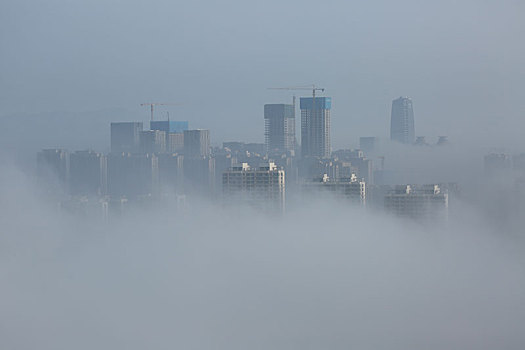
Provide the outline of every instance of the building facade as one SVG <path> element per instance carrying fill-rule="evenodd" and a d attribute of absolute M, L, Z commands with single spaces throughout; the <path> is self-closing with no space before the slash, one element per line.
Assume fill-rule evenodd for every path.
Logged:
<path fill-rule="evenodd" d="M 366 205 L 366 184 L 362 179 L 358 179 L 354 173 L 348 178 L 335 179 L 331 178 L 325 173 L 318 181 L 305 183 L 303 186 L 304 193 L 312 194 L 319 198 L 318 195 L 323 196 L 327 195 L 333 198 L 337 199 L 350 201 L 352 203 L 364 206 Z"/>
<path fill-rule="evenodd" d="M 223 193 L 225 197 L 230 203 L 239 205 L 246 204 L 266 212 L 283 213 L 285 209 L 285 171 L 278 168 L 273 162 L 269 162 L 256 168 L 252 168 L 246 163 L 242 163 L 229 169 L 223 173 Z"/>
<path fill-rule="evenodd" d="M 410 144 L 414 143 L 415 137 L 415 131 L 413 107 L 411 98 L 406 97 L 400 97 L 394 100 L 393 99 L 391 113 L 391 126 L 390 130 L 391 140 L 405 144 Z"/>
<path fill-rule="evenodd" d="M 433 222 L 445 222 L 448 218 L 448 193 L 442 191 L 439 185 L 432 184 L 430 185 L 422 185 L 418 186 L 412 185 L 398 185 L 384 197 L 384 207 L 386 211 L 397 216 L 413 219 L 418 221 Z"/>
<path fill-rule="evenodd" d="M 167 137 L 165 131 L 157 130 L 150 130 L 146 131 L 141 131 L 140 136 L 141 153 L 165 153 L 167 149 L 166 144 Z"/>
<path fill-rule="evenodd" d="M 302 157 L 319 157 L 326 158 L 330 157 L 331 149 L 330 129 L 331 125 L 330 119 L 331 101 L 331 97 L 300 98 L 301 120 L 301 153 Z"/>
<path fill-rule="evenodd" d="M 264 107 L 265 131 L 265 145 L 267 153 L 283 153 L 295 150 L 295 106 L 287 104 L 266 104 Z"/>
<path fill-rule="evenodd" d="M 194 130 L 188 130 L 184 131 L 184 153 L 186 157 L 206 157 L 210 156 L 210 134 L 209 130 L 201 129 Z"/>
<path fill-rule="evenodd" d="M 117 122 L 115 123 L 111 123 L 111 152 L 116 153 L 128 152 L 135 153 L 140 151 L 140 134 L 143 130 L 143 122 Z"/>
<path fill-rule="evenodd" d="M 171 121 L 167 120 L 169 121 L 150 121 L 150 130 L 158 130 L 163 131 L 167 133 L 182 133 L 187 130 L 189 129 L 189 125 L 188 121 Z"/>
<path fill-rule="evenodd" d="M 88 150 L 86 151 L 76 151 L 70 155 L 70 176 L 69 187 L 71 195 L 79 195 L 83 196 L 96 195 L 103 195 L 107 193 L 107 159 L 104 154 Z"/>

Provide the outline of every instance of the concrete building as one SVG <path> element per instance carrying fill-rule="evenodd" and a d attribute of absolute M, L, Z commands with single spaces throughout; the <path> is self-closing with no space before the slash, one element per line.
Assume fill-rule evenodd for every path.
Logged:
<path fill-rule="evenodd" d="M 184 153 L 186 157 L 206 157 L 210 156 L 210 134 L 209 130 L 201 129 L 194 130 L 184 130 Z"/>
<path fill-rule="evenodd" d="M 223 173 L 223 193 L 225 197 L 230 203 L 240 205 L 246 204 L 262 210 L 266 212 L 283 213 L 285 209 L 285 171 L 277 168 L 273 162 L 269 162 L 256 168 L 252 168 L 246 163 L 242 163 L 231 168 L 227 171 Z"/>
<path fill-rule="evenodd" d="M 338 180 L 330 178 L 327 174 L 324 174 L 318 181 L 305 183 L 302 190 L 306 193 L 312 194 L 316 196 L 322 196 L 327 195 L 333 198 L 347 200 L 353 203 L 358 204 L 363 206 L 366 205 L 366 198 L 367 194 L 366 189 L 366 184 L 362 179 L 358 179 L 354 173 L 348 178 L 342 178 Z"/>
<path fill-rule="evenodd" d="M 442 191 L 439 185 L 432 184 L 430 185 L 398 185 L 384 197 L 384 205 L 385 211 L 400 217 L 405 217 L 419 221 L 440 223 L 445 222 L 448 218 L 448 193 Z"/>
<path fill-rule="evenodd" d="M 70 155 L 70 179 L 69 184 L 70 194 L 76 196 L 103 195 L 107 193 L 107 159 L 104 154 L 88 150 L 84 151 L 76 151 Z"/>
<path fill-rule="evenodd" d="M 405 144 L 410 144 L 414 143 L 415 137 L 415 131 L 413 107 L 412 100 L 407 97 L 400 97 L 397 99 L 393 100 L 391 114 L 391 126 L 390 130 L 391 140 Z"/>
<path fill-rule="evenodd" d="M 167 149 L 166 144 L 167 137 L 165 131 L 157 130 L 150 130 L 148 131 L 142 131 L 140 134 L 140 145 L 141 153 L 165 153 Z"/>
<path fill-rule="evenodd" d="M 62 149 L 45 149 L 37 153 L 37 171 L 39 178 L 48 188 L 50 192 L 59 192 L 66 193 L 69 180 L 70 163 L 69 151 Z"/>
<path fill-rule="evenodd" d="M 158 157 L 153 154 L 140 154 L 123 153 L 119 154 L 110 154 L 107 161 L 108 167 L 108 194 L 113 197 L 118 198 L 124 196 L 129 198 L 153 195 L 158 193 L 159 178 L 158 169 Z"/>
<path fill-rule="evenodd" d="M 512 159 L 509 154 L 503 153 L 491 153 L 484 156 L 484 166 L 485 172 L 487 176 L 497 176 L 506 175 L 510 174 L 512 167 Z"/>
<path fill-rule="evenodd" d="M 364 151 L 365 153 L 374 152 L 380 145 L 380 138 L 378 137 L 360 137 L 360 149 Z"/>
<path fill-rule="evenodd" d="M 173 193 L 180 194 L 184 193 L 184 157 L 185 156 L 171 153 L 164 154 L 158 154 L 159 182 L 161 193 Z"/>
<path fill-rule="evenodd" d="M 184 174 L 184 190 L 186 194 L 194 194 L 202 196 L 209 196 L 215 194 L 215 158 L 211 157 L 190 157 L 184 156 L 183 170 Z"/>
<path fill-rule="evenodd" d="M 140 151 L 140 134 L 143 130 L 143 122 L 117 122 L 115 123 L 111 123 L 111 152 L 115 153 L 119 153 L 126 152 L 136 153 Z"/>
<path fill-rule="evenodd" d="M 167 147 L 167 151 L 170 153 L 174 153 L 183 152 L 184 148 L 184 133 L 170 133 L 168 134 Z"/>
<path fill-rule="evenodd" d="M 330 133 L 331 123 L 330 119 L 331 101 L 331 97 L 318 97 L 314 98 L 300 98 L 301 120 L 301 153 L 302 157 L 316 157 L 329 158 L 331 153 L 331 144 Z"/>
<path fill-rule="evenodd" d="M 295 150 L 295 105 L 283 104 L 265 104 L 264 107 L 265 131 L 265 147 L 267 153 L 283 153 Z"/>
<path fill-rule="evenodd" d="M 189 125 L 188 121 L 171 121 L 167 120 L 169 121 L 150 121 L 150 130 L 155 130 L 164 131 L 166 134 L 171 133 L 178 133 L 182 134 L 185 131 L 189 129 Z"/>

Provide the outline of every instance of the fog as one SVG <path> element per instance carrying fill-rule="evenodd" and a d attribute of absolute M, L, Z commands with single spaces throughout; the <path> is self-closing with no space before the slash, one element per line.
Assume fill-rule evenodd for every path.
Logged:
<path fill-rule="evenodd" d="M 434 228 L 330 201 L 307 201 L 281 218 L 269 220 L 265 215 L 246 208 L 224 207 L 208 202 L 191 201 L 185 211 L 179 212 L 171 205 L 145 211 L 134 211 L 108 223 L 79 218 L 57 210 L 42 198 L 42 193 L 25 174 L 11 166 L 1 172 L 0 282 L 2 286 L 0 329 L 2 347 L 8 349 L 142 349 L 146 348 L 239 349 L 353 348 L 388 349 L 424 348 L 429 349 L 521 349 L 525 340 L 523 325 L 525 314 L 525 269 L 523 236 L 488 229 L 485 220 L 466 204 L 460 208 L 461 220 L 453 219 L 446 228 Z"/>
<path fill-rule="evenodd" d="M 0 4 L 0 281 L 0 349 L 196 349 L 522 349 L 525 342 L 525 155 L 514 162 L 513 156 L 525 153 L 525 89 L 523 0 L 395 1 L 292 0 L 255 2 L 235 0 L 216 1 L 4 0 Z M 432 223 L 399 217 L 373 205 L 356 205 L 329 195 L 301 192 L 303 185 L 319 185 L 317 169 L 301 176 L 300 147 L 278 154 L 226 150 L 221 143 L 231 141 L 262 144 L 265 139 L 264 104 L 289 103 L 312 92 L 267 89 L 312 84 L 325 89 L 319 96 L 332 97 L 330 151 L 357 149 L 360 136 L 378 137 L 378 144 L 361 156 L 376 179 L 363 187 L 377 205 L 395 185 L 439 184 L 447 195 L 447 220 Z M 212 141 L 192 159 L 186 145 L 175 152 L 164 149 L 165 163 L 160 165 L 146 142 L 128 163 L 124 152 L 110 150 L 110 122 L 142 121 L 148 130 L 149 109 L 140 103 L 173 103 L 155 108 L 155 120 L 189 120 L 190 129 L 209 129 Z M 227 199 L 218 184 L 229 160 L 268 161 L 274 157 L 286 165 L 286 211 L 276 216 Z M 99 159 L 86 157 L 76 170 L 77 182 L 89 182 L 91 192 L 69 193 L 69 158 L 46 160 L 54 167 L 45 181 L 37 176 L 36 153 L 45 148 L 72 151 L 91 149 L 104 153 Z M 427 145 L 388 142 L 392 99 L 409 95 L 413 101 L 416 136 L 426 136 Z M 70 210 L 64 203 L 89 204 L 101 211 L 104 203 L 130 200 L 126 210 L 119 214 Z M 133 194 L 108 191 L 109 179 L 126 190 L 144 185 Z M 484 157 L 493 151 L 506 157 L 502 162 L 484 163 Z M 108 176 L 109 154 L 123 159 Z M 347 159 L 347 169 L 354 176 L 361 168 Z M 301 116 L 296 112 L 296 140 L 300 141 Z M 438 136 L 448 135 L 448 144 L 436 146 Z M 338 162 L 344 159 L 319 159 L 318 163 Z"/>

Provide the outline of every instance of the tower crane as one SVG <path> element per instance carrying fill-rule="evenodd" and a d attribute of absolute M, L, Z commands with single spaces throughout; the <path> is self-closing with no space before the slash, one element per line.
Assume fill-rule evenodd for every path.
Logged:
<path fill-rule="evenodd" d="M 278 90 L 311 90 L 312 92 L 312 109 L 315 110 L 315 103 L 316 91 L 319 91 L 324 92 L 325 89 L 323 88 L 318 87 L 314 84 L 310 85 L 299 86 L 289 87 L 275 87 L 269 88 L 267 89 Z M 295 105 L 295 95 L 294 97 L 294 107 Z"/>
<path fill-rule="evenodd" d="M 326 89 L 317 87 L 315 84 L 311 84 L 313 85 L 298 86 L 292 87 L 275 87 L 269 88 L 267 89 L 280 90 L 311 90 L 313 99 L 315 99 L 316 94 L 316 90 L 317 91 L 325 92 L 323 91 Z"/>
<path fill-rule="evenodd" d="M 152 122 L 154 119 L 154 106 L 175 106 L 180 104 L 159 103 L 143 103 L 139 105 L 142 106 L 150 106 L 151 120 Z"/>

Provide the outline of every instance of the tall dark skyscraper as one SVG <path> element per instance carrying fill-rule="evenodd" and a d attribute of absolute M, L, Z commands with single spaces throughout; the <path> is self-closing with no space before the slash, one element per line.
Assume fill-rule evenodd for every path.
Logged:
<path fill-rule="evenodd" d="M 330 157 L 331 150 L 330 131 L 330 121 L 331 97 L 316 97 L 314 101 L 312 97 L 300 99 L 301 119 L 301 151 L 303 157 L 313 156 L 320 157 Z"/>
<path fill-rule="evenodd" d="M 401 97 L 400 98 L 393 100 L 391 114 L 391 140 L 406 144 L 410 144 L 414 143 L 415 137 L 414 117 L 412 101 L 409 97 Z"/>
<path fill-rule="evenodd" d="M 286 104 L 266 104 L 264 107 L 265 131 L 265 144 L 267 152 L 285 152 L 295 150 L 295 106 Z"/>

